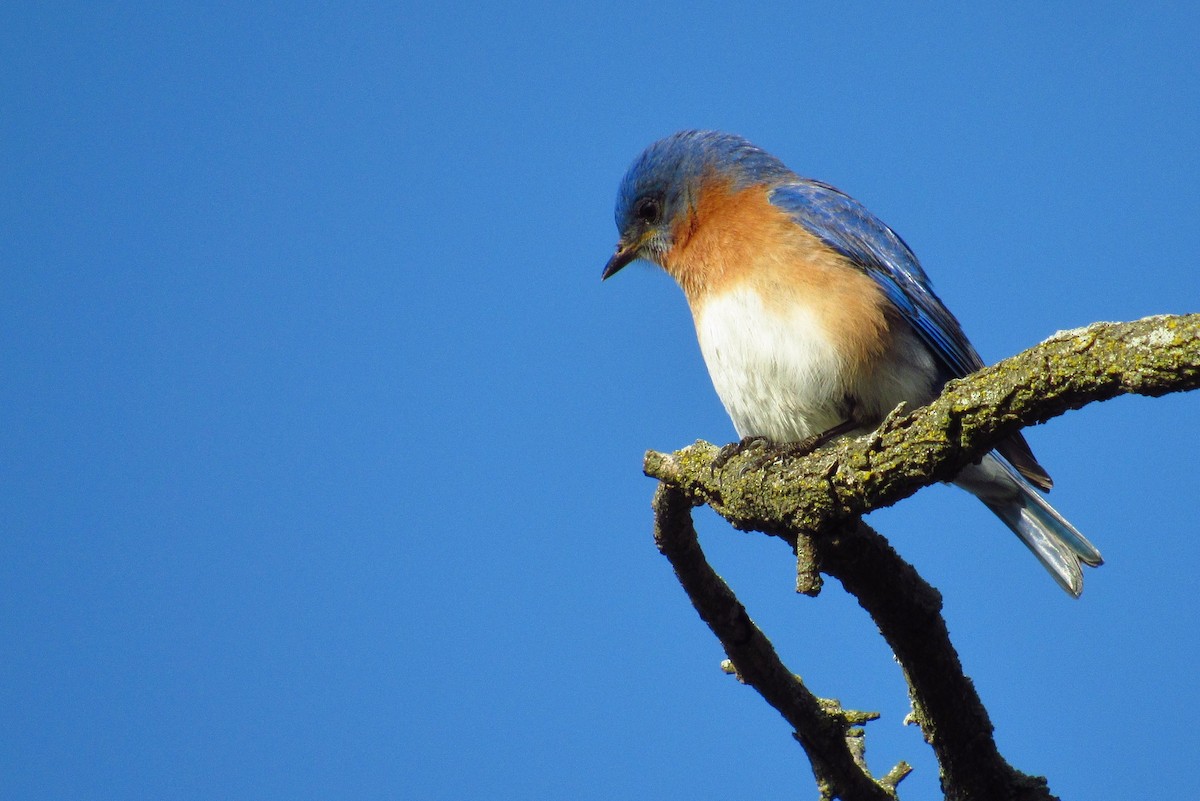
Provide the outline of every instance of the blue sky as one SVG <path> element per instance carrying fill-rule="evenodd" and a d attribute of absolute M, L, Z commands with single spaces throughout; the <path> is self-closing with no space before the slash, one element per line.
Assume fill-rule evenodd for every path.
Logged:
<path fill-rule="evenodd" d="M 743 133 L 800 171 L 857 196 L 906 238 L 986 359 L 997 360 L 1075 325 L 1197 309 L 1200 255 L 1200 74 L 1194 66 L 1200 19 L 1181 5 L 1032 4 L 975 10 L 960 6 L 623 4 L 567 9 L 551 4 L 117 6 L 9 4 L 0 13 L 0 293 L 0 643 L 0 795 L 6 799 L 411 798 L 742 798 L 813 794 L 808 766 L 777 713 L 717 669 L 722 655 L 653 547 L 643 452 L 734 436 L 706 376 L 682 296 L 665 275 L 637 266 L 601 286 L 598 275 L 616 240 L 611 206 L 622 171 L 646 143 L 685 126 Z M 1003 754 L 1065 798 L 1132 798 L 1152 775 L 1162 797 L 1186 796 L 1200 751 L 1195 580 L 1200 397 L 1176 396 L 1091 406 L 1028 433 L 1057 484 L 1052 500 L 1108 558 L 1073 603 L 985 508 L 955 488 L 933 488 L 870 519 L 941 590 L 963 662 L 990 708 Z M 916 764 L 906 797 L 933 797 L 937 772 L 907 712 L 901 675 L 867 619 L 832 585 L 817 601 L 795 596 L 787 549 L 698 514 L 712 560 L 813 691 L 885 716 L 869 726 L 868 759 L 881 772 L 902 757 Z"/>

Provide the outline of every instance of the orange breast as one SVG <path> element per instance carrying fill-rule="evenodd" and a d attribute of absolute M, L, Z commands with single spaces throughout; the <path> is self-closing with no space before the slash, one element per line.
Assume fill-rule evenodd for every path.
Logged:
<path fill-rule="evenodd" d="M 693 210 L 675 225 L 673 246 L 663 259 L 663 265 L 682 288 L 696 316 L 709 299 L 735 289 L 754 289 L 776 312 L 801 306 L 821 325 L 851 371 L 871 370 L 871 364 L 885 355 L 890 337 L 889 326 L 905 324 L 897 319 L 881 288 L 863 271 L 791 219 L 786 212 L 770 203 L 766 187 L 756 187 L 734 192 L 727 185 L 710 184 L 696 199 Z"/>

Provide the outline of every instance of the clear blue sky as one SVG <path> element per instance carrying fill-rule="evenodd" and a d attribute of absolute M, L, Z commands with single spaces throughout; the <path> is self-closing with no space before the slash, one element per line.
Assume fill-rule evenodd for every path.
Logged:
<path fill-rule="evenodd" d="M 904 7 L 605 3 L 605 10 L 513 4 L 135 6 L 8 3 L 0 13 L 0 690 L 0 798 L 24 799 L 547 799 L 812 797 L 810 770 L 780 717 L 717 668 L 722 655 L 653 546 L 642 451 L 734 436 L 707 379 L 681 293 L 653 268 L 633 268 L 601 286 L 598 275 L 615 242 L 612 199 L 626 164 L 651 140 L 688 126 L 733 130 L 859 198 L 907 239 L 987 360 L 1002 359 L 1065 327 L 1197 309 L 1200 292 L 1200 117 L 1200 17 L 1180 4 L 1118 10 L 1118 4 Z M 1106 554 L 1078 603 L 1067 598 L 1001 524 L 964 492 L 940 486 L 870 518 L 945 594 L 948 623 L 993 718 L 1002 752 L 1065 798 L 1139 798 L 1149 777 L 1161 798 L 1188 796 L 1200 758 L 1196 509 L 1200 470 L 1200 395 L 1092 406 L 1028 433 L 1058 483 L 1052 499 Z M 936 770 L 907 712 L 902 678 L 867 618 L 832 585 L 818 601 L 794 596 L 790 554 L 776 542 L 733 531 L 708 512 L 699 521 L 712 558 L 813 691 L 885 716 L 869 727 L 869 760 L 880 771 L 903 757 L 916 765 L 906 797 L 934 796 Z"/>

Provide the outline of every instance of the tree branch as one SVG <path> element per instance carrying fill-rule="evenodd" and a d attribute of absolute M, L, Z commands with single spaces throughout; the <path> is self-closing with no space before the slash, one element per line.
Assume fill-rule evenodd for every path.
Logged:
<path fill-rule="evenodd" d="M 898 660 L 910 688 L 914 716 L 939 763 L 942 785 L 947 798 L 980 801 L 1048 801 L 1052 798 L 1044 778 L 1028 776 L 1011 767 L 996 748 L 991 720 L 971 681 L 964 672 L 943 617 L 941 595 L 876 532 L 860 520 L 813 539 L 821 569 L 839 580 L 873 619 Z"/>
<path fill-rule="evenodd" d="M 1200 387 L 1200 314 L 1152 317 L 1128 323 L 1101 323 L 1059 334 L 1035 347 L 948 385 L 938 399 L 910 413 L 899 407 L 871 435 L 844 437 L 803 458 L 783 459 L 753 470 L 754 453 L 734 457 L 717 470 L 711 469 L 717 448 L 702 441 L 671 454 L 648 451 L 643 462 L 645 474 L 676 487 L 696 503 L 706 503 L 738 528 L 768 532 L 819 532 L 870 511 L 896 503 L 926 485 L 952 479 L 961 468 L 1025 426 L 1037 424 L 1084 405 L 1126 394 L 1156 396 Z"/>
<path fill-rule="evenodd" d="M 895 798 L 894 792 L 875 782 L 858 762 L 847 740 L 852 721 L 823 707 L 821 700 L 811 693 L 799 678 L 785 667 L 768 639 L 749 617 L 744 607 L 724 582 L 709 565 L 699 545 L 690 514 L 691 504 L 680 492 L 660 484 L 654 499 L 656 542 L 661 552 L 670 560 L 678 578 L 701 617 L 719 639 L 741 679 L 752 686 L 793 726 L 796 736 L 809 758 L 823 797 L 844 799 L 848 801 L 889 801 Z"/>
<path fill-rule="evenodd" d="M 811 455 L 750 469 L 754 456 L 738 456 L 714 470 L 715 447 L 702 442 L 672 454 L 647 452 L 644 472 L 662 481 L 655 499 L 656 539 L 697 609 L 721 641 L 739 674 L 792 724 L 811 761 L 823 798 L 889 798 L 905 771 L 901 765 L 877 782 L 867 772 L 849 734 L 847 714 L 822 704 L 779 660 L 767 637 L 753 625 L 741 604 L 703 558 L 690 517 L 690 506 L 706 502 L 737 527 L 773 533 L 791 543 L 798 554 L 798 590 L 814 593 L 820 588 L 818 570 L 838 579 L 875 621 L 902 666 L 910 688 L 915 716 L 939 761 L 944 792 L 949 799 L 1028 801 L 1053 799 L 1043 779 L 1027 776 L 1009 766 L 996 749 L 989 717 L 963 670 L 941 615 L 941 596 L 879 535 L 856 518 L 863 513 L 896 502 L 928 484 L 952 478 L 960 468 L 1018 430 L 1095 401 L 1130 393 L 1153 396 L 1200 387 L 1200 315 L 1148 318 L 1130 323 L 1103 323 L 1059 334 L 1035 348 L 949 385 L 939 399 L 908 415 L 898 408 L 870 435 L 839 440 Z"/>

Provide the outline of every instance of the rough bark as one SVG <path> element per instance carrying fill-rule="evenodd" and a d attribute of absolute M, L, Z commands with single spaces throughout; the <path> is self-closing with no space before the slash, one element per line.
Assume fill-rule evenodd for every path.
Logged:
<path fill-rule="evenodd" d="M 704 558 L 691 523 L 690 506 L 708 504 L 737 528 L 765 532 L 789 541 L 797 555 L 797 589 L 815 595 L 821 588 L 820 573 L 836 578 L 871 616 L 898 658 L 910 688 L 915 717 L 938 759 L 945 798 L 978 801 L 1033 801 L 1053 798 L 1044 779 L 1025 775 L 1008 764 L 996 749 L 989 716 L 961 665 L 941 614 L 942 597 L 883 538 L 858 519 L 862 514 L 899 501 L 926 485 L 948 479 L 1011 433 L 1090 403 L 1125 394 L 1155 396 L 1200 387 L 1200 315 L 1154 317 L 1127 323 L 1102 323 L 1058 334 L 1030 350 L 948 385 L 940 398 L 918 410 L 897 409 L 870 435 L 838 440 L 808 456 L 761 462 L 761 455 L 750 452 L 713 466 L 718 448 L 703 441 L 671 454 L 647 452 L 644 472 L 662 482 L 655 497 L 656 541 L 700 614 L 721 641 L 736 672 L 786 718 L 810 760 L 822 798 L 863 799 L 896 798 L 896 784 L 908 770 L 903 763 L 878 780 L 870 775 L 862 758 L 862 725 L 872 714 L 850 712 L 816 697 L 779 659 L 770 642 Z"/>

